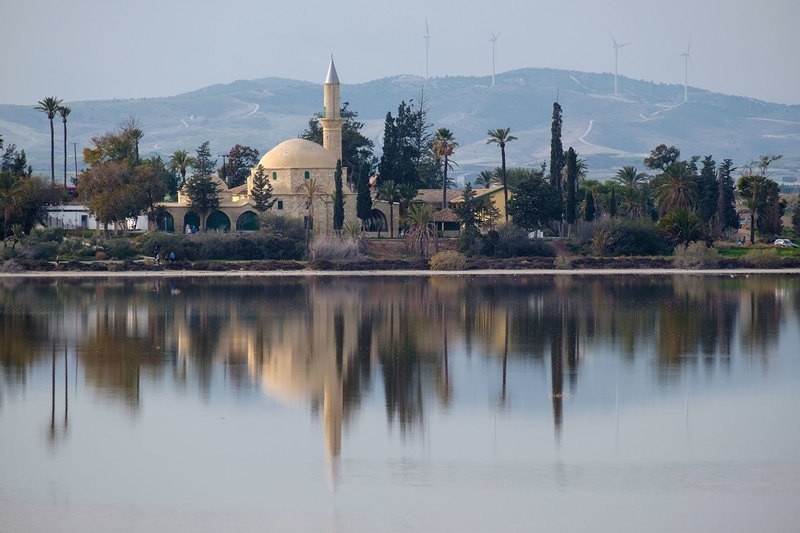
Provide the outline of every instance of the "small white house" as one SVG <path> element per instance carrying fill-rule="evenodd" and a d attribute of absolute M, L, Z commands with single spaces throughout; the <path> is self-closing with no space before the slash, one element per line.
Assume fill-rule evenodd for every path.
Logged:
<path fill-rule="evenodd" d="M 84 205 L 76 204 L 65 204 L 47 208 L 46 227 L 59 227 L 69 229 L 103 230 L 103 225 L 98 223 L 95 217 L 91 215 Z M 128 219 L 127 224 L 127 230 L 134 230 L 138 229 L 143 230 L 147 230 L 147 216 L 140 215 L 139 217 Z"/>

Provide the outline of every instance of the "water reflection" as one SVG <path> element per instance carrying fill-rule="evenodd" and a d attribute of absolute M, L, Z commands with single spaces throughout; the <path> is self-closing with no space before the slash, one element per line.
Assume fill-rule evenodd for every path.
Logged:
<path fill-rule="evenodd" d="M 622 365 L 650 364 L 655 385 L 669 387 L 680 379 L 685 369 L 701 365 L 708 374 L 729 369 L 736 345 L 743 355 L 766 366 L 785 328 L 797 331 L 800 314 L 800 282 L 786 277 L 553 277 L 540 277 L 341 279 L 326 278 L 215 280 L 188 279 L 83 281 L 0 281 L 0 369 L 9 392 L 25 390 L 33 369 L 49 364 L 51 377 L 50 441 L 68 437 L 70 388 L 84 387 L 136 415 L 143 398 L 142 382 L 164 382 L 179 389 L 194 390 L 207 401 L 218 387 L 242 396 L 260 390 L 284 403 L 308 407 L 322 422 L 326 454 L 333 460 L 342 454 L 343 432 L 369 394 L 382 394 L 388 427 L 404 440 L 423 436 L 430 410 L 447 411 L 460 399 L 490 396 L 491 409 L 522 409 L 536 375 L 547 376 L 554 440 L 560 443 L 566 423 L 565 407 L 579 391 L 583 361 L 608 354 Z M 457 370 L 475 359 L 488 362 L 483 380 L 467 379 Z M 523 365 L 529 373 L 510 380 L 509 365 Z"/>

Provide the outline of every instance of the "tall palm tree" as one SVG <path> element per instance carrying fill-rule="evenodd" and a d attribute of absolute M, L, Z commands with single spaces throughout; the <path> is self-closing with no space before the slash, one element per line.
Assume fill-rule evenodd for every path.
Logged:
<path fill-rule="evenodd" d="M 67 185 L 67 118 L 71 112 L 71 108 L 68 106 L 59 106 L 58 113 L 61 117 L 63 122 L 64 136 L 64 188 L 66 191 Z"/>
<path fill-rule="evenodd" d="M 432 146 L 435 155 L 442 160 L 444 164 L 443 169 L 442 190 L 442 209 L 447 209 L 447 175 L 449 164 L 449 159 L 453 154 L 458 145 L 452 132 L 446 128 L 439 128 L 434 136 Z"/>
<path fill-rule="evenodd" d="M 392 180 L 386 180 L 378 185 L 378 187 L 376 195 L 378 199 L 388 202 L 390 207 L 390 238 L 393 238 L 393 204 L 399 201 L 401 196 L 401 191 L 399 186 Z"/>
<path fill-rule="evenodd" d="M 506 164 L 505 147 L 507 143 L 517 139 L 516 137 L 510 134 L 510 128 L 499 128 L 486 132 L 490 139 L 487 139 L 487 144 L 497 144 L 501 150 L 501 172 L 502 184 L 504 188 L 504 201 L 505 221 L 508 222 L 508 193 L 506 175 Z"/>
<path fill-rule="evenodd" d="M 33 108 L 46 114 L 50 122 L 51 144 L 51 187 L 55 187 L 54 147 L 54 127 L 53 120 L 61 104 L 62 100 L 56 97 L 47 97 L 36 103 L 40 104 Z"/>
<path fill-rule="evenodd" d="M 180 190 L 185 182 L 187 170 L 187 168 L 192 166 L 194 159 L 184 150 L 176 150 L 170 157 L 168 164 L 169 167 L 172 172 L 178 172 L 181 177 L 181 182 L 178 188 Z"/>

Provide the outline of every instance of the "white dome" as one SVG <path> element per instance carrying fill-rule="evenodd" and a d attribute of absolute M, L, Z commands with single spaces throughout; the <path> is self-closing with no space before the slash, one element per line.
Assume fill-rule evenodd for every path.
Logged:
<path fill-rule="evenodd" d="M 335 169 L 337 164 L 337 157 L 319 144 L 303 139 L 298 138 L 288 140 L 281 143 L 264 155 L 258 163 L 267 170 L 288 169 Z"/>

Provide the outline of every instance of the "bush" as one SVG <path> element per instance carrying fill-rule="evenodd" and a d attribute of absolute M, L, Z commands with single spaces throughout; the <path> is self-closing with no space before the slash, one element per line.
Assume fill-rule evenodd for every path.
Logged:
<path fill-rule="evenodd" d="M 315 239 L 310 246 L 310 256 L 312 260 L 318 260 L 322 259 L 331 260 L 336 260 L 355 259 L 363 256 L 361 244 L 359 239 L 347 237 L 343 238 Z"/>
<path fill-rule="evenodd" d="M 551 257 L 555 256 L 555 251 L 552 246 L 541 240 L 529 239 L 527 231 L 511 223 L 498 226 L 497 231 L 497 241 L 494 246 L 494 256 L 500 258 L 523 257 Z"/>
<path fill-rule="evenodd" d="M 609 219 L 600 224 L 593 239 L 593 250 L 599 255 L 622 256 L 641 256 L 670 255 L 673 250 L 673 244 L 661 234 L 650 219 L 632 220 Z"/>
<path fill-rule="evenodd" d="M 245 234 L 232 233 L 224 234 L 209 233 L 189 235 L 152 232 L 139 239 L 137 246 L 140 254 L 152 257 L 154 248 L 159 245 L 162 259 L 166 259 L 173 250 L 179 261 L 218 260 L 298 260 L 303 258 L 305 253 L 303 235 L 298 239 L 261 231 Z"/>
<path fill-rule="evenodd" d="M 554 268 L 561 270 L 567 270 L 572 269 L 573 266 L 570 258 L 565 256 L 558 256 L 554 261 Z"/>
<path fill-rule="evenodd" d="M 751 251 L 742 258 L 742 261 L 749 266 L 759 268 L 773 268 L 781 265 L 782 260 L 778 253 L 777 249 L 773 248 L 764 248 L 762 249 L 755 249 Z"/>
<path fill-rule="evenodd" d="M 703 241 L 697 241 L 684 245 L 679 245 L 674 249 L 673 265 L 679 268 L 698 269 L 707 268 L 714 268 L 719 266 L 722 257 L 718 251 L 712 247 L 708 247 Z"/>
<path fill-rule="evenodd" d="M 271 235 L 305 242 L 305 230 L 302 220 L 278 215 L 271 213 L 264 213 L 259 217 L 260 225 L 260 232 Z"/>
<path fill-rule="evenodd" d="M 106 252 L 114 259 L 121 260 L 129 259 L 137 256 L 138 253 L 131 240 L 126 238 L 122 238 L 118 239 L 113 239 L 106 242 Z"/>
<path fill-rule="evenodd" d="M 439 271 L 464 270 L 466 263 L 466 258 L 462 253 L 450 250 L 450 251 L 439 252 L 431 257 L 429 262 L 431 270 Z"/>

